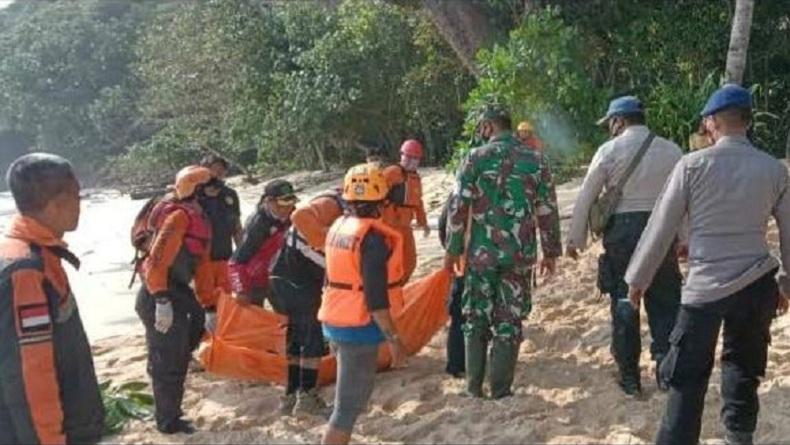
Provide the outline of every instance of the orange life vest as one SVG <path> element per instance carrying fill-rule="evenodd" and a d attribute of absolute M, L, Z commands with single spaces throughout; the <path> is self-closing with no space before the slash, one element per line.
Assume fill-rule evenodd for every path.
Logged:
<path fill-rule="evenodd" d="M 364 293 L 361 268 L 362 260 L 362 241 L 372 229 L 383 235 L 391 253 L 387 263 L 388 282 L 388 295 L 391 311 L 396 313 L 401 311 L 403 307 L 402 281 L 403 273 L 403 243 L 401 235 L 379 219 L 358 218 L 351 216 L 345 216 L 338 219 L 332 226 L 327 237 L 326 250 L 326 276 L 327 280 L 318 316 L 319 320 L 334 327 L 364 327 L 372 321 Z"/>
<path fill-rule="evenodd" d="M 407 171 L 404 168 L 403 176 L 404 174 L 404 183 L 406 188 L 405 195 L 405 206 L 414 209 L 420 207 L 422 199 L 422 189 L 421 178 L 417 172 Z"/>

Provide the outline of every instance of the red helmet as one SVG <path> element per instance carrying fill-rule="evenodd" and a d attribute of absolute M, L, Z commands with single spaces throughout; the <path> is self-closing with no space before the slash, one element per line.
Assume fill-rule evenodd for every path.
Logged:
<path fill-rule="evenodd" d="M 406 155 L 417 158 L 423 158 L 423 146 L 419 141 L 412 139 L 405 141 L 402 145 L 400 151 L 402 155 Z"/>

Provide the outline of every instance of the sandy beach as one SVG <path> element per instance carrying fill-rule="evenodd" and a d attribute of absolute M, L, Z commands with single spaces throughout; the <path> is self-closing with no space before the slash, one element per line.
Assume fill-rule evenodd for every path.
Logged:
<path fill-rule="evenodd" d="M 661 417 L 665 396 L 656 392 L 647 346 L 650 340 L 643 315 L 642 377 L 646 395 L 640 400 L 626 400 L 614 381 L 615 368 L 609 353 L 609 301 L 598 296 L 595 286 L 596 258 L 601 248 L 596 245 L 586 251 L 578 262 L 561 259 L 557 276 L 549 282 L 541 282 L 534 294 L 534 311 L 525 323 L 525 341 L 521 347 L 513 397 L 499 401 L 477 401 L 460 396 L 465 383 L 443 374 L 446 332 L 439 332 L 428 346 L 410 360 L 408 369 L 379 374 L 368 414 L 359 420 L 353 440 L 360 443 L 643 443 L 652 441 Z M 126 197 L 105 193 L 88 198 L 81 227 L 68 241 L 85 262 L 82 270 L 71 277 L 93 345 L 100 381 L 111 379 L 116 383 L 148 380 L 145 371 L 145 351 L 141 328 L 133 313 L 133 292 L 127 289 L 131 253 L 127 241 L 128 224 L 143 201 L 132 202 Z M 281 418 L 276 412 L 280 388 L 271 385 L 225 380 L 200 371 L 189 375 L 184 407 L 187 417 L 193 419 L 200 431 L 193 436 L 162 436 L 151 423 L 131 422 L 120 435 L 106 439 L 108 443 L 313 443 L 320 439 L 324 423 L 319 419 Z M 790 318 L 775 321 L 767 375 L 760 390 L 762 410 L 756 438 L 759 443 L 785 443 L 790 435 L 790 424 L 786 421 L 790 400 Z M 434 219 L 453 182 L 443 170 L 424 170 L 425 203 Z M 704 443 L 719 443 L 719 370 L 715 370 L 708 395 L 702 437 Z M 425 240 L 417 233 L 419 261 L 418 277 L 438 268 L 443 254 L 435 234 Z M 306 199 L 336 182 L 331 176 L 316 174 L 292 176 Z M 569 214 L 579 181 L 561 186 L 558 192 L 562 214 Z M 252 209 L 262 186 L 240 188 L 246 216 Z M 325 398 L 332 398 L 333 386 L 321 389 Z M 778 236 L 773 228 L 769 238 L 775 245 Z"/>

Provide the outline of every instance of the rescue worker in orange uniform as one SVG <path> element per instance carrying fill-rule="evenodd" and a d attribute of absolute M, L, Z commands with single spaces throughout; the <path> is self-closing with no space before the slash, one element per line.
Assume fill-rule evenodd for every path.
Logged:
<path fill-rule="evenodd" d="M 521 121 L 517 127 L 517 137 L 524 145 L 538 151 L 544 151 L 544 143 L 535 133 L 534 127 L 530 121 Z"/>
<path fill-rule="evenodd" d="M 143 285 L 138 293 L 136 310 L 145 328 L 148 351 L 148 371 L 151 377 L 155 402 L 155 417 L 158 431 L 167 434 L 183 433 L 190 434 L 195 431 L 191 423 L 183 419 L 181 407 L 184 391 L 184 385 L 191 354 L 198 346 L 204 333 L 205 309 L 212 312 L 216 304 L 210 257 L 211 233 L 210 223 L 197 201 L 214 177 L 205 167 L 191 166 L 183 169 L 176 176 L 174 195 L 167 197 L 157 205 L 164 207 L 155 210 L 152 216 L 155 232 L 150 251 L 142 266 Z M 194 291 L 190 284 L 194 281 Z"/>
<path fill-rule="evenodd" d="M 286 351 L 288 359 L 287 385 L 285 395 L 281 398 L 280 411 L 282 415 L 314 415 L 327 416 L 331 410 L 316 392 L 320 359 L 327 353 L 320 323 L 317 319 L 325 277 L 326 262 L 324 252 L 327 234 L 331 226 L 344 212 L 346 205 L 341 196 L 343 190 L 330 190 L 310 200 L 307 204 L 296 209 L 291 216 L 292 225 L 286 236 L 285 244 L 272 272 L 271 285 L 272 291 L 283 304 L 288 320 L 286 335 Z"/>
<path fill-rule="evenodd" d="M 402 308 L 403 241 L 400 233 L 383 222 L 381 216 L 388 189 L 387 181 L 379 168 L 372 164 L 354 166 L 345 176 L 343 198 L 349 204 L 349 214 L 338 219 L 332 226 L 326 240 L 326 284 L 318 317 L 323 324 L 324 336 L 329 339 L 337 357 L 337 380 L 334 409 L 323 439 L 323 444 L 348 444 L 357 418 L 365 409 L 373 390 L 379 345 L 388 341 L 393 367 L 401 367 L 405 359 L 405 350 L 390 314 Z"/>
<path fill-rule="evenodd" d="M 384 219 L 387 223 L 400 232 L 403 238 L 404 250 L 404 284 L 409 281 L 416 267 L 417 260 L 415 239 L 411 225 L 416 218 L 417 225 L 422 228 L 425 237 L 429 237 L 431 232 L 427 219 L 422 197 L 422 187 L 421 178 L 417 170 L 424 155 L 422 144 L 416 140 L 407 140 L 402 145 L 400 150 L 401 156 L 400 164 L 387 167 L 383 172 L 392 191 L 391 196 L 403 195 L 402 201 L 396 198 L 391 200 L 385 212 Z"/>
<path fill-rule="evenodd" d="M 19 213 L 11 220 L 9 230 L 0 242 L 0 444 L 32 444 L 95 443 L 100 440 L 103 429 L 104 411 L 89 345 L 62 261 L 79 268 L 79 260 L 70 252 L 62 239 L 64 233 L 77 229 L 80 213 L 80 186 L 67 160 L 50 154 L 37 153 L 24 156 L 13 162 L 8 171 L 7 180 Z"/>

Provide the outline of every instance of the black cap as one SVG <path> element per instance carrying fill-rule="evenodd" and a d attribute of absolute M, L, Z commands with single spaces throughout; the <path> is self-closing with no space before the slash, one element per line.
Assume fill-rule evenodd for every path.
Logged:
<path fill-rule="evenodd" d="M 264 188 L 264 197 L 277 199 L 299 201 L 295 194 L 294 187 L 289 181 L 281 179 L 276 179 L 267 183 Z"/>

